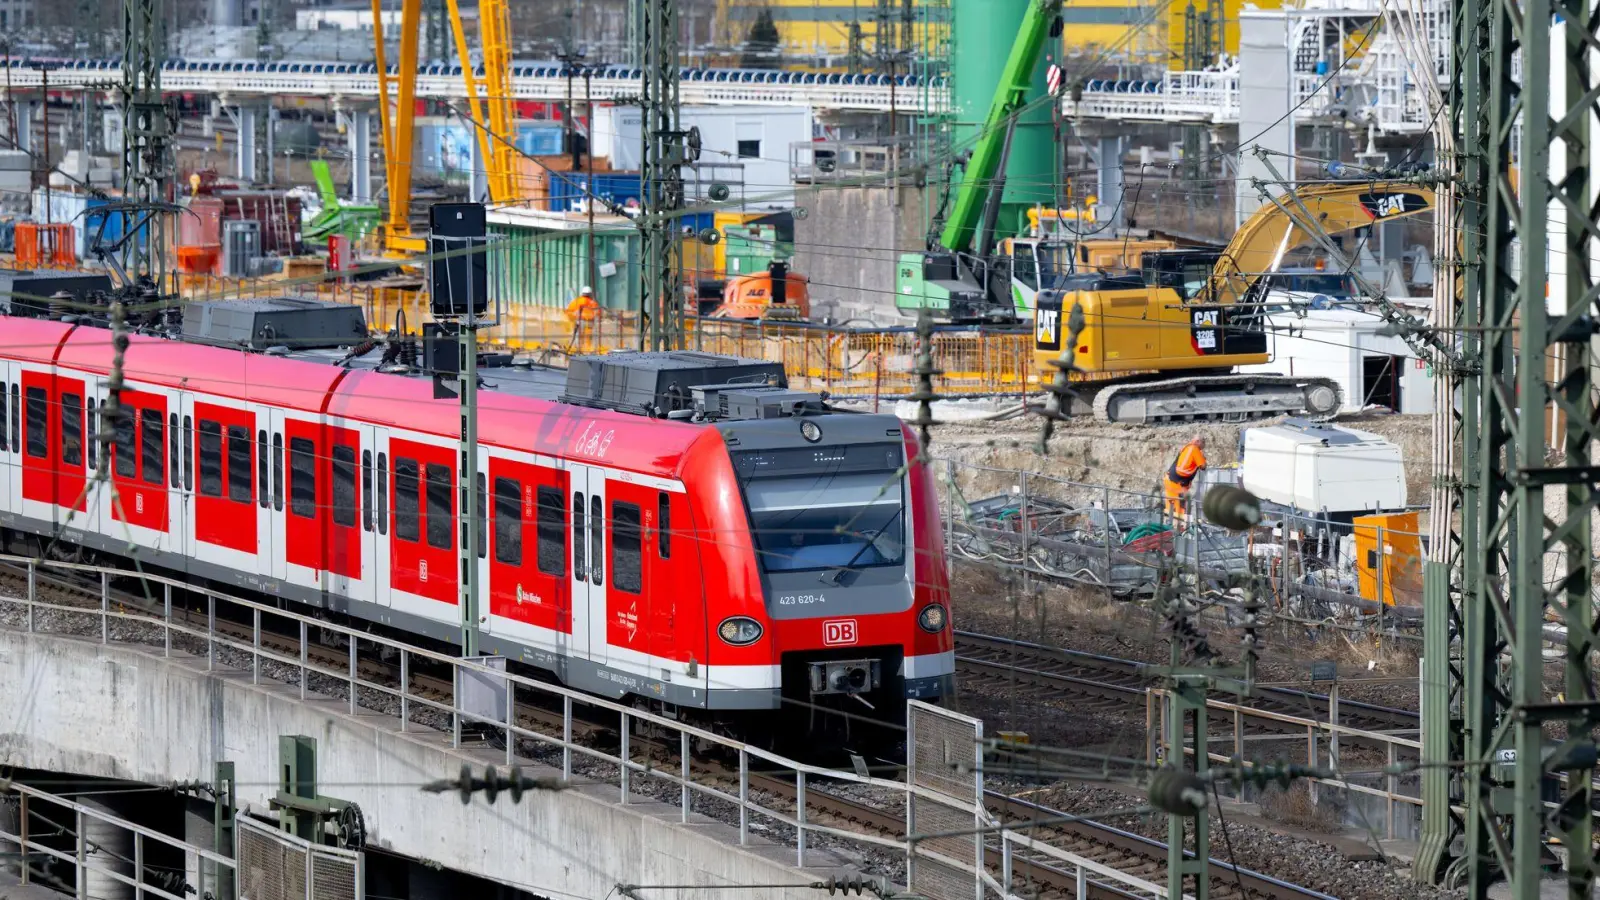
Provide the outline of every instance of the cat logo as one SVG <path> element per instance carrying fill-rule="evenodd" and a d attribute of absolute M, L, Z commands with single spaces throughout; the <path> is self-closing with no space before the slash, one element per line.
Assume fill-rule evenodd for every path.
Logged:
<path fill-rule="evenodd" d="M 1372 193 L 1362 194 L 1359 199 L 1362 205 L 1375 220 L 1385 219 L 1421 211 L 1427 207 L 1427 200 L 1418 194 L 1405 192 L 1382 193 Z"/>
<path fill-rule="evenodd" d="M 1051 298 L 1041 295 L 1035 313 L 1035 340 L 1036 348 L 1042 350 L 1059 350 L 1061 346 L 1060 322 L 1061 314 L 1060 298 Z"/>

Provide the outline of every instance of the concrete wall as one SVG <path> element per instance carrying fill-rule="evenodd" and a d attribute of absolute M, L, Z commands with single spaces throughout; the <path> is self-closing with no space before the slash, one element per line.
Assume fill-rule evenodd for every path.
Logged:
<path fill-rule="evenodd" d="M 869 319 L 880 324 L 905 324 L 894 305 L 895 265 L 899 253 L 925 249 L 926 204 L 938 202 L 934 190 L 907 185 L 902 187 L 823 187 L 799 192 L 797 204 L 806 208 L 808 216 L 795 222 L 796 253 L 794 271 L 809 277 L 813 319 L 830 316 L 837 321 L 853 318 Z"/>
<path fill-rule="evenodd" d="M 678 823 L 679 810 L 646 800 L 622 806 L 615 786 L 588 785 L 562 792 L 526 794 L 519 806 L 503 795 L 493 807 L 480 796 L 465 806 L 457 795 L 424 794 L 417 786 L 424 781 L 456 775 L 463 760 L 479 765 L 503 760 L 503 752 L 478 757 L 450 750 L 448 736 L 432 732 L 399 734 L 397 720 L 376 713 L 349 717 L 345 701 L 299 701 L 297 689 L 272 684 L 250 685 L 249 673 L 205 673 L 203 660 L 169 660 L 129 647 L 0 630 L 0 764 L 161 784 L 175 780 L 211 780 L 215 761 L 234 761 L 240 802 L 263 812 L 277 785 L 277 737 L 287 734 L 305 734 L 317 739 L 319 777 L 327 793 L 361 805 L 372 844 L 391 852 L 470 872 L 547 896 L 603 898 L 618 884 L 796 883 L 817 877 L 794 869 L 792 848 L 739 847 L 734 829 L 704 819 L 687 826 Z M 814 899 L 812 891 L 758 891 L 745 895 Z M 817 853 L 807 863 L 838 865 L 833 854 Z M 534 775 L 558 774 L 531 767 Z"/>

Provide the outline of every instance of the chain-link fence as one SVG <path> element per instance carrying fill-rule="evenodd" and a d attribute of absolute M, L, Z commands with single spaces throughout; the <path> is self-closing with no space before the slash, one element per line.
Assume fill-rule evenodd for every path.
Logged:
<path fill-rule="evenodd" d="M 282 832 L 272 826 L 244 817 L 237 819 L 238 831 L 237 875 L 239 900 L 364 900 L 362 855 L 358 852 L 322 846 Z"/>
<path fill-rule="evenodd" d="M 907 827 L 908 835 L 922 838 L 912 843 L 908 882 L 912 893 L 934 900 L 983 900 L 982 862 L 983 846 L 980 828 L 988 821 L 983 802 L 982 753 L 982 721 L 917 701 L 908 702 L 909 745 L 907 779 L 911 788 Z"/>

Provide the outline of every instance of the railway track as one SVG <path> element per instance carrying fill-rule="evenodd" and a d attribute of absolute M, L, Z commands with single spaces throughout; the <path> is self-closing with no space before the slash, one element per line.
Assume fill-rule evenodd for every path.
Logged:
<path fill-rule="evenodd" d="M 957 663 L 965 683 L 1014 684 L 1024 687 L 1042 699 L 1071 702 L 1078 708 L 1109 712 L 1144 706 L 1147 687 L 1159 686 L 1161 668 L 1134 661 L 1080 652 L 994 636 L 957 631 L 956 636 Z M 1415 730 L 1420 720 L 1414 711 L 1346 700 L 1339 702 L 1339 725 L 1369 731 Z M 1327 695 L 1289 688 L 1257 687 L 1250 704 L 1253 708 L 1300 718 L 1325 718 L 1328 707 Z M 1255 723 L 1270 730 L 1297 732 L 1302 728 L 1261 718 Z M 1225 723 L 1229 717 L 1218 714 L 1217 720 Z"/>

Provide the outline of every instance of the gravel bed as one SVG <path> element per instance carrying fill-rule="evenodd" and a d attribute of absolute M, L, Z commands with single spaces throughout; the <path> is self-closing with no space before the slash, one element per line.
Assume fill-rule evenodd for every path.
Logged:
<path fill-rule="evenodd" d="M 1376 861 L 1358 862 L 1345 859 L 1339 849 L 1309 837 L 1270 830 L 1235 816 L 1213 814 L 1211 818 L 1211 858 L 1337 897 L 1367 900 L 1440 900 L 1464 895 L 1412 883 L 1407 867 L 1397 862 Z M 1034 803 L 1072 814 L 1118 811 L 1144 805 L 1141 796 L 1128 791 L 1100 786 L 1059 784 L 1042 788 L 1013 786 L 1009 792 Z M 1163 814 L 1096 816 L 1098 822 L 1164 842 L 1167 835 L 1167 818 Z"/>

